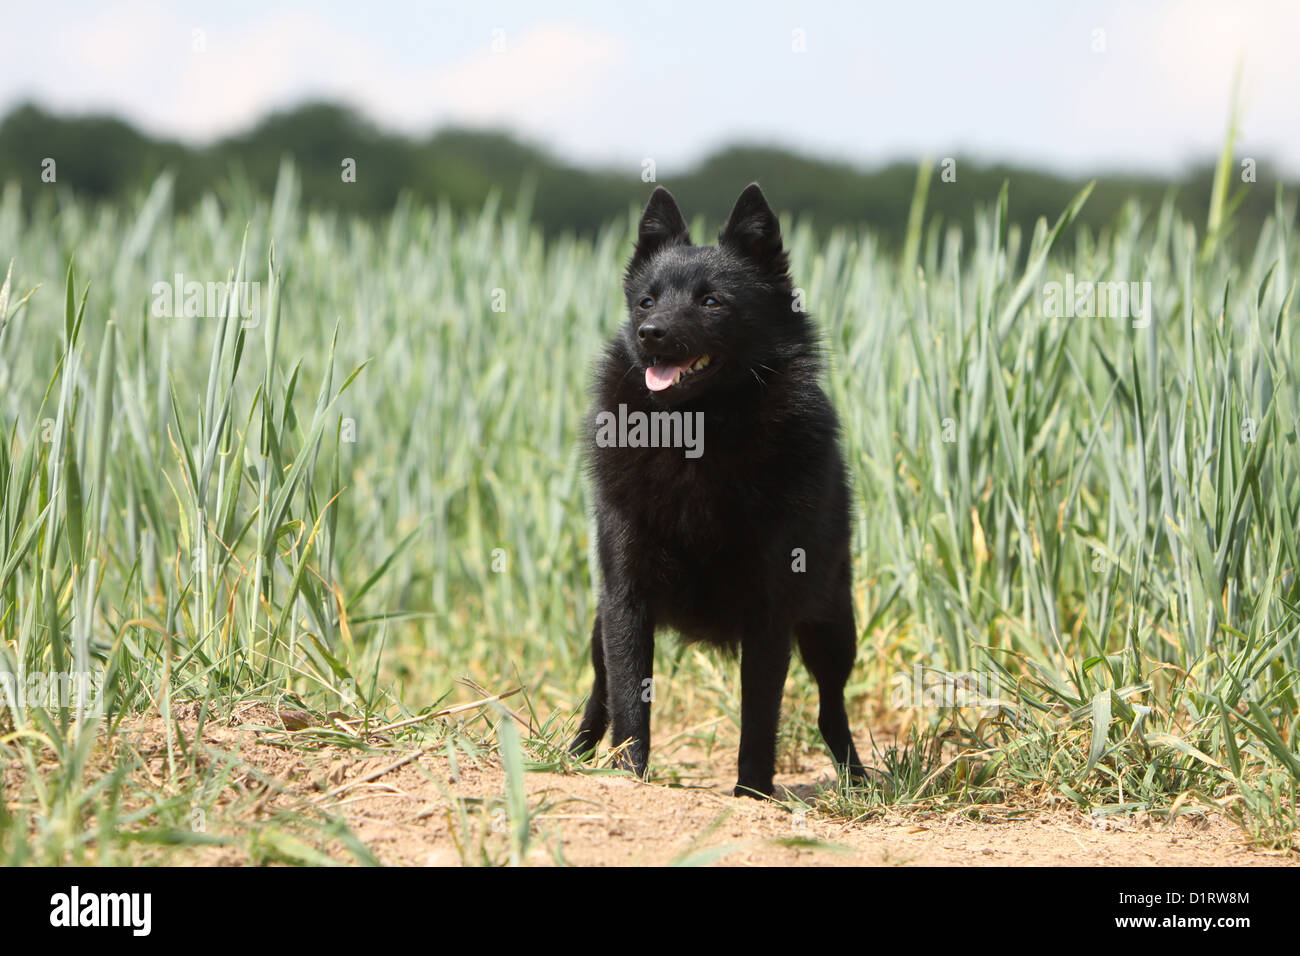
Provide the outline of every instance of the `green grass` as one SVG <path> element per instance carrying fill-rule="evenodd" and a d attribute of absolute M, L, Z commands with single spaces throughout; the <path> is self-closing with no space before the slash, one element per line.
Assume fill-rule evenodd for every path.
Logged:
<path fill-rule="evenodd" d="M 619 279 L 635 219 L 612 222 L 594 241 L 544 240 L 523 214 L 489 206 L 473 217 L 403 203 L 381 224 L 303 211 L 289 167 L 269 204 L 230 189 L 176 216 L 166 176 L 131 205 L 61 204 L 57 217 L 26 221 L 14 186 L 0 199 L 0 254 L 14 259 L 0 312 L 0 672 L 87 672 L 104 691 L 104 718 L 43 706 L 6 707 L 0 719 L 0 760 L 9 766 L 0 808 L 0 862 L 118 862 L 201 839 L 185 822 L 195 806 L 213 806 L 223 770 L 187 770 L 187 740 L 168 739 L 162 789 L 141 788 L 129 751 L 103 758 L 120 722 L 197 701 L 216 719 L 252 699 L 385 722 L 432 711 L 466 674 L 491 692 L 523 684 L 533 733 L 499 742 L 486 717 L 457 729 L 413 728 L 411 740 L 444 733 L 500 753 L 510 774 L 501 847 L 472 846 L 462 807 L 465 860 L 522 860 L 529 841 L 521 765 L 574 769 L 559 747 L 589 685 L 585 648 L 596 594 L 579 431 L 591 359 L 621 317 Z M 860 737 L 877 720 L 879 786 L 825 793 L 822 811 L 857 816 L 883 804 L 962 805 L 1046 792 L 1093 811 L 1221 806 L 1261 845 L 1290 846 L 1296 826 L 1300 515 L 1294 209 L 1284 197 L 1255 249 L 1232 246 L 1229 190 L 1217 190 L 1209 240 L 1173 210 L 1129 208 L 1100 234 L 1070 224 L 1084 197 L 1029 236 L 1006 224 L 1015 186 L 977 211 L 973 243 L 925 216 L 925 177 L 920 177 L 903 269 L 867 232 L 835 232 L 819 243 L 805 222 L 787 232 L 795 278 L 823 331 L 856 494 L 855 555 L 861 657 L 850 691 Z M 733 664 L 663 641 L 659 647 L 656 725 L 693 730 L 704 749 L 735 747 L 738 681 Z M 1154 316 L 1142 329 L 1123 319 L 1049 317 L 1040 306 L 1043 285 L 1081 280 L 1151 282 Z M 262 283 L 257 315 L 152 316 L 153 286 L 178 274 L 206 283 L 238 276 Z M 899 709 L 890 698 L 914 665 L 989 676 L 1001 707 Z M 799 666 L 790 680 L 782 753 L 816 748 L 815 691 Z M 314 862 L 316 845 L 274 822 L 258 830 L 255 858 Z M 325 817 L 308 825 L 346 843 L 341 821 Z M 880 734 L 906 726 L 917 735 L 892 744 Z"/>

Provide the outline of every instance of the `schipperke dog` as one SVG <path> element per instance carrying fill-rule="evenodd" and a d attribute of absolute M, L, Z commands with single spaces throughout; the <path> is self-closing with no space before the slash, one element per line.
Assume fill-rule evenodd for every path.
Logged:
<path fill-rule="evenodd" d="M 629 742 L 622 765 L 644 776 L 649 755 L 654 635 L 661 627 L 741 653 L 742 696 L 737 795 L 771 797 L 780 706 L 794 638 L 820 692 L 819 728 L 837 766 L 859 780 L 865 776 L 848 724 L 842 692 L 855 660 L 856 633 L 851 593 L 848 482 L 838 443 L 838 420 L 819 383 L 822 366 L 815 330 L 795 295 L 777 219 L 756 183 L 743 190 L 715 246 L 693 246 L 682 214 L 668 190 L 656 188 L 640 220 L 637 240 L 623 283 L 629 318 L 597 364 L 588 454 L 595 495 L 598 549 L 603 585 L 591 640 L 595 682 L 571 751 L 592 752 L 611 725 L 614 744 Z"/>

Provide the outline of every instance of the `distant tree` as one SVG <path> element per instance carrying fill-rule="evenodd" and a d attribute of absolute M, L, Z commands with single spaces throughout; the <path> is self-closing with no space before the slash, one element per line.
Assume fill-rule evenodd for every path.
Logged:
<path fill-rule="evenodd" d="M 146 136 L 122 120 L 101 116 L 57 116 L 30 104 L 15 107 L 0 123 L 0 182 L 19 182 L 29 209 L 43 196 L 42 163 L 48 157 L 57 162 L 57 190 L 100 200 L 122 199 L 148 187 L 164 168 L 176 173 L 175 200 L 184 209 L 210 191 L 228 198 L 248 191 L 270 195 L 285 157 L 294 162 L 307 206 L 370 216 L 384 215 L 404 195 L 423 202 L 444 202 L 456 210 L 476 210 L 494 193 L 508 206 L 525 200 L 534 219 L 549 234 L 589 234 L 643 202 L 650 190 L 638 167 L 620 171 L 581 168 L 559 161 L 543 149 L 502 132 L 447 128 L 420 140 L 383 132 L 349 107 L 315 101 L 270 114 L 247 131 L 201 148 Z M 720 223 L 741 185 L 758 179 L 783 211 L 810 219 L 816 229 L 867 225 L 888 242 L 899 243 L 905 231 L 916 175 L 915 164 L 898 162 L 871 171 L 773 146 L 735 145 L 718 151 L 690 170 L 656 176 L 690 209 Z M 1004 181 L 1011 181 L 1009 217 L 1027 231 L 1040 216 L 1052 221 L 1085 181 L 1034 170 L 960 160 L 947 180 L 937 168 L 927 198 L 927 216 L 970 228 L 974 207 L 994 201 Z M 1180 208 L 1195 221 L 1203 221 L 1211 190 L 1212 166 L 1208 163 L 1177 178 L 1102 176 L 1078 221 L 1097 230 L 1110 224 L 1124 202 L 1135 198 L 1151 210 L 1172 191 Z M 1236 216 L 1235 237 L 1251 243 L 1273 208 L 1276 173 L 1262 161 L 1254 168 L 1255 182 L 1235 186 L 1246 191 Z"/>

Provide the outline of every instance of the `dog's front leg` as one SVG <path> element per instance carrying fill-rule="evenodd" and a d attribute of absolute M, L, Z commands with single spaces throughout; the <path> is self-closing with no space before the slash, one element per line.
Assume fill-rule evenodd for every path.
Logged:
<path fill-rule="evenodd" d="M 777 736 L 781 702 L 791 654 L 789 630 L 768 620 L 747 628 L 741 646 L 741 730 L 738 781 L 734 791 L 736 796 L 769 797 L 773 794 Z"/>
<path fill-rule="evenodd" d="M 612 742 L 615 747 L 630 741 L 618 764 L 642 777 L 646 775 L 650 742 L 650 709 L 653 696 L 653 674 L 654 626 L 648 605 L 642 600 L 625 594 L 602 601 L 601 618 L 609 713 L 612 725 Z"/>

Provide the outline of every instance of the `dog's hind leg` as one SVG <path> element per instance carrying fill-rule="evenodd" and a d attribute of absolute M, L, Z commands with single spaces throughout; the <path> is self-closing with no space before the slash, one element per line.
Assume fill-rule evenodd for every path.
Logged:
<path fill-rule="evenodd" d="M 858 781 L 866 780 L 866 773 L 854 745 L 847 717 L 843 693 L 854 663 L 857 638 L 850 592 L 846 584 L 837 600 L 831 620 L 824 622 L 807 622 L 797 625 L 795 629 L 802 659 L 819 686 L 819 710 L 818 727 L 838 769 Z"/>
<path fill-rule="evenodd" d="M 578 732 L 569 749 L 573 754 L 584 755 L 594 750 L 604 737 L 609 723 L 608 696 L 601 623 L 599 612 L 595 618 L 591 640 L 591 655 L 594 673 L 593 687 L 582 718 Z"/>

